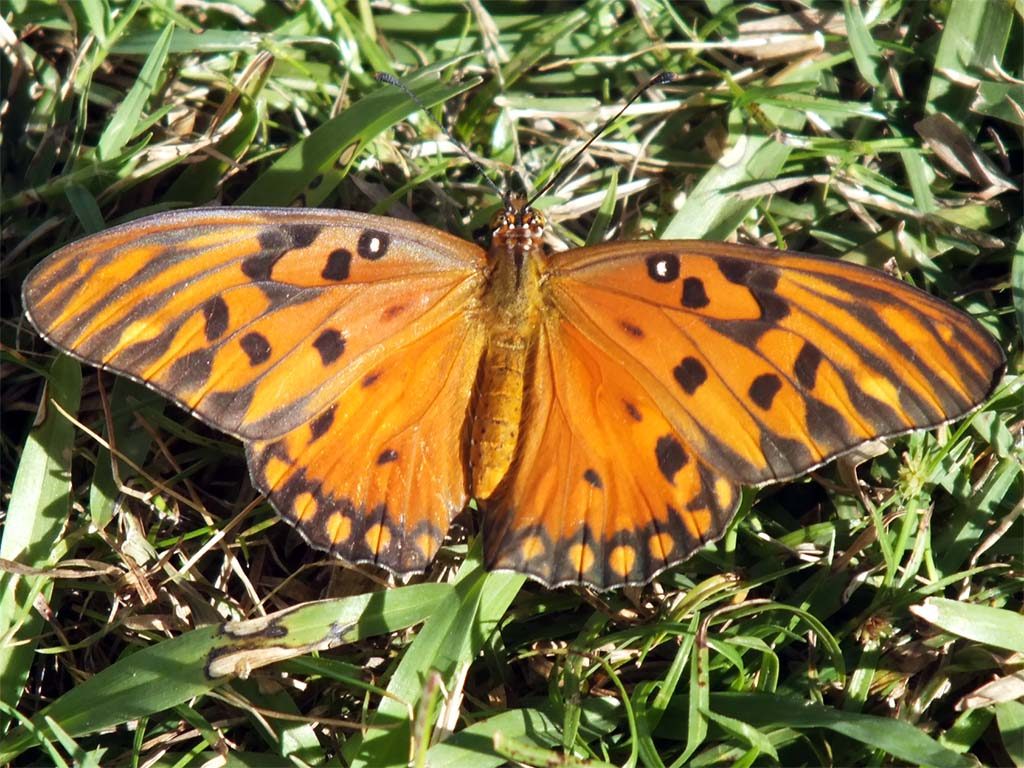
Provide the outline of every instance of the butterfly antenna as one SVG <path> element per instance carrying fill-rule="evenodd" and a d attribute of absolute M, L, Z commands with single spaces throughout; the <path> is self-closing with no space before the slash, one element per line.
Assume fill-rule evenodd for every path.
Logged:
<path fill-rule="evenodd" d="M 572 171 L 579 160 L 587 151 L 592 144 L 616 121 L 620 118 L 627 109 L 643 94 L 653 86 L 666 84 L 678 81 L 680 76 L 672 72 L 661 72 L 636 90 L 628 99 L 620 110 L 600 127 L 569 161 L 565 163 L 553 177 L 536 193 L 529 200 L 526 206 L 531 207 L 534 203 L 568 175 Z"/>
<path fill-rule="evenodd" d="M 399 88 L 441 131 L 457 148 L 460 152 L 479 172 L 486 182 L 506 205 L 508 204 L 508 195 L 489 177 L 488 173 L 484 168 L 473 156 L 465 144 L 455 137 L 451 131 L 438 120 L 419 97 L 402 81 L 386 72 L 378 72 L 373 77 L 379 82 Z"/>

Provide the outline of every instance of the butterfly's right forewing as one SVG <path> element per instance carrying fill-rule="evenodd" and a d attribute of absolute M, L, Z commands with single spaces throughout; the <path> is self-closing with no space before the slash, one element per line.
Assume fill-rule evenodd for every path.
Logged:
<path fill-rule="evenodd" d="M 47 340 L 80 359 L 145 382 L 212 425 L 245 441 L 254 482 L 312 543 L 352 562 L 374 562 L 401 572 L 423 569 L 436 551 L 452 517 L 468 500 L 462 439 L 484 341 L 478 308 L 485 272 L 486 254 L 473 244 L 426 226 L 350 212 L 292 209 L 201 209 L 157 215 L 115 228 L 65 247 L 41 263 L 24 284 L 23 299 L 30 319 Z"/>
<path fill-rule="evenodd" d="M 158 215 L 109 230 L 65 247 L 39 265 L 24 284 L 24 303 L 30 319 L 48 341 L 85 361 L 145 382 L 218 428 L 243 439 L 273 438 L 311 420 L 373 366 L 384 348 L 400 345 L 473 305 L 479 291 L 485 255 L 476 246 L 429 227 L 351 212 L 291 209 L 199 209 Z"/>

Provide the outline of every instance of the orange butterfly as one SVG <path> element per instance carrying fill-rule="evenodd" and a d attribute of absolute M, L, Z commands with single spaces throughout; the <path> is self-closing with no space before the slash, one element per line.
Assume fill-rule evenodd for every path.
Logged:
<path fill-rule="evenodd" d="M 428 226 L 353 212 L 292 209 L 201 209 L 159 214 L 100 233 L 58 250 L 31 273 L 22 292 L 29 319 L 48 341 L 77 358 L 146 383 L 215 427 L 244 441 L 253 482 L 312 545 L 354 563 L 374 563 L 401 575 L 425 569 L 470 497 L 481 501 L 487 566 L 520 571 L 550 586 L 584 582 L 599 589 L 643 583 L 722 535 L 738 505 L 741 487 L 791 479 L 869 440 L 942 424 L 968 413 L 991 393 L 1006 363 L 999 347 L 972 317 L 877 271 L 827 259 L 746 246 L 696 241 L 617 242 L 549 255 L 542 245 L 545 217 L 514 199 L 495 220 L 490 251 Z"/>

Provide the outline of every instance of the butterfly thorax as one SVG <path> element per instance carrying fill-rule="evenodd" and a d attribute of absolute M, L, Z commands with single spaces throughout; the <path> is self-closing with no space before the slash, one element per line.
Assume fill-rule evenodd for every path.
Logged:
<path fill-rule="evenodd" d="M 514 458 L 522 413 L 527 362 L 537 334 L 541 313 L 539 258 L 543 245 L 545 217 L 514 197 L 492 221 L 492 238 L 488 257 L 489 271 L 482 303 L 487 325 L 487 339 L 482 371 L 477 390 L 470 449 L 473 496 L 487 499 L 507 473 Z"/>

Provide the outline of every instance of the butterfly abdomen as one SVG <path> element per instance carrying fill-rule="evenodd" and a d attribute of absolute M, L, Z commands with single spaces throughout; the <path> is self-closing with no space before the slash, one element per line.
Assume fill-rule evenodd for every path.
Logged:
<path fill-rule="evenodd" d="M 491 338 L 483 362 L 483 373 L 479 381 L 471 435 L 470 456 L 472 495 L 478 498 L 488 498 L 507 473 L 513 461 L 518 441 L 522 414 L 528 345 L 523 338 L 511 334 Z"/>
<path fill-rule="evenodd" d="M 524 217 L 520 210 L 507 210 L 495 229 L 489 255 L 490 268 L 482 301 L 483 320 L 487 328 L 487 341 L 473 406 L 469 457 L 473 497 L 484 499 L 490 497 L 513 463 L 519 441 L 529 355 L 535 344 L 541 316 L 541 300 L 538 262 L 534 255 L 540 250 L 544 223 L 539 214 Z"/>

